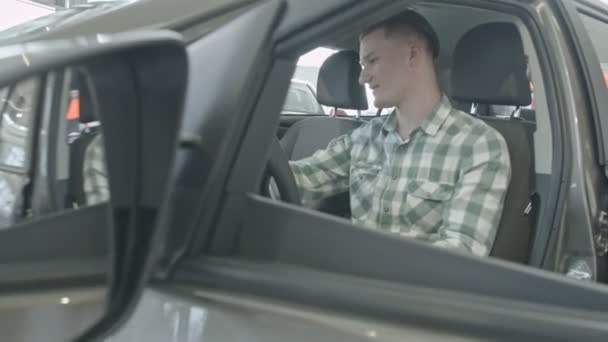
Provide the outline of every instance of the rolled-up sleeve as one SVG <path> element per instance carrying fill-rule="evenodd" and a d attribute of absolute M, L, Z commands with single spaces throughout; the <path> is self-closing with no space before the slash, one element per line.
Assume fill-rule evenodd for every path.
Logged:
<path fill-rule="evenodd" d="M 301 194 L 303 204 L 309 206 L 316 201 L 329 196 L 348 190 L 350 169 L 350 151 L 352 143 L 351 136 L 347 134 L 334 139 L 328 144 L 327 148 L 315 152 L 312 156 L 296 161 L 290 162 L 291 167 L 297 184 Z"/>

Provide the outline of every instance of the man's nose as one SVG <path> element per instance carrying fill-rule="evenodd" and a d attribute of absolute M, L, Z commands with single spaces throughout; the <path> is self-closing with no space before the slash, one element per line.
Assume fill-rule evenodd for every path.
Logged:
<path fill-rule="evenodd" d="M 367 69 L 363 68 L 362 69 L 359 76 L 359 80 L 358 80 L 361 85 L 364 85 L 369 82 L 369 73 L 365 70 Z"/>

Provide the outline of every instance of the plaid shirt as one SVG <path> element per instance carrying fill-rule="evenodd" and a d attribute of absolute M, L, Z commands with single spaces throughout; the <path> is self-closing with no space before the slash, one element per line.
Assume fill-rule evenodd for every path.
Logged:
<path fill-rule="evenodd" d="M 453 109 L 445 95 L 441 101 L 421 125 L 410 134 L 410 138 L 404 142 L 398 134 L 395 111 L 386 118 L 376 118 L 349 134 L 341 136 L 331 141 L 326 149 L 318 151 L 310 157 L 290 163 L 305 205 L 311 205 L 320 199 L 342 192 L 349 191 L 352 220 L 356 223 L 377 228 L 406 237 L 427 241 L 437 246 L 458 249 L 482 256 L 488 255 L 494 241 L 503 206 L 504 199 L 511 175 L 509 152 L 503 137 L 490 126 L 466 113 Z"/>
<path fill-rule="evenodd" d="M 91 142 L 87 148 L 85 154 L 83 170 L 84 185 L 84 189 L 87 205 L 92 205 L 107 201 L 109 200 L 109 188 L 105 164 L 105 156 L 102 137 L 99 133 Z"/>

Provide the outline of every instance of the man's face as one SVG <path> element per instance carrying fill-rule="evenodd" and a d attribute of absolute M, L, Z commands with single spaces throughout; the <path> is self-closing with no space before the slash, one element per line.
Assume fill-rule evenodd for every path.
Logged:
<path fill-rule="evenodd" d="M 373 92 L 375 98 L 374 105 L 379 108 L 386 108 L 396 106 L 400 104 L 408 93 L 408 89 L 416 82 L 413 78 L 411 58 L 411 45 L 406 37 L 386 37 L 384 29 L 378 29 L 362 37 L 360 41 L 360 51 L 361 63 L 363 68 L 359 80 L 361 84 L 367 83 Z"/>

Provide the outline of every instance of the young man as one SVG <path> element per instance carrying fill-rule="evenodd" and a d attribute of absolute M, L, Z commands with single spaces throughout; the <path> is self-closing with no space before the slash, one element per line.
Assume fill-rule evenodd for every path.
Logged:
<path fill-rule="evenodd" d="M 511 173 L 508 149 L 503 137 L 492 128 L 468 114 L 454 109 L 439 87 L 434 65 L 439 49 L 438 39 L 430 24 L 415 11 L 408 11 L 389 18 L 360 34 L 360 51 L 362 70 L 359 81 L 369 85 L 375 97 L 374 105 L 379 108 L 397 107 L 387 118 L 376 118 L 351 133 L 334 139 L 326 149 L 318 151 L 311 157 L 290 163 L 305 204 L 340 192 L 349 191 L 352 217 L 354 222 L 432 243 L 437 246 L 461 250 L 480 256 L 488 256 L 494 241 Z"/>

